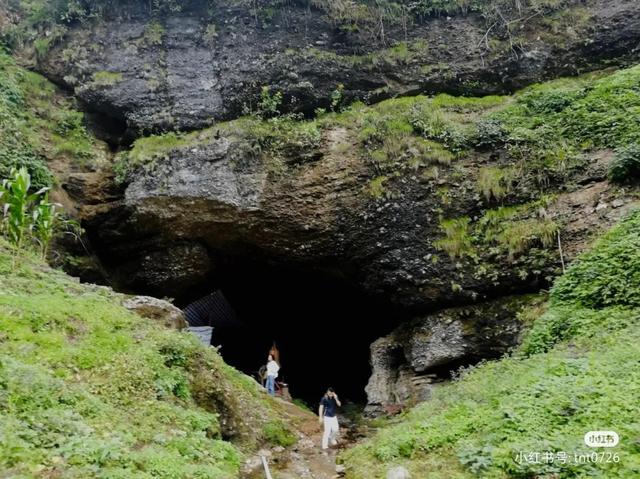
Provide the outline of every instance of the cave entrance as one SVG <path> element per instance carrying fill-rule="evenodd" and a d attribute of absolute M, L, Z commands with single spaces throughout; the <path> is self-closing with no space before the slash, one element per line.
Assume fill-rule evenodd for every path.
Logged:
<path fill-rule="evenodd" d="M 218 289 L 234 310 L 239 326 L 234 326 L 229 323 L 214 327 L 212 343 L 221 346 L 221 353 L 226 362 L 254 377 L 261 366 L 265 364 L 269 350 L 274 342 L 279 350 L 281 366 L 279 380 L 287 383 L 292 396 L 303 400 L 314 407 L 328 386 L 333 386 L 342 399 L 358 403 L 366 402 L 365 386 L 371 373 L 369 361 L 369 346 L 376 339 L 392 330 L 399 322 L 399 311 L 383 300 L 366 294 L 336 275 L 236 258 L 225 258 L 216 269 L 216 279 L 205 286 L 210 293 Z"/>

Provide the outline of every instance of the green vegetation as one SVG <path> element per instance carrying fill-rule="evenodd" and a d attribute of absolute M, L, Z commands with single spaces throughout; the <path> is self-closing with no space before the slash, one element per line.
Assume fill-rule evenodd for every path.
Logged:
<path fill-rule="evenodd" d="M 264 440 L 269 443 L 275 445 L 286 447 L 290 446 L 296 443 L 296 438 L 292 432 L 286 427 L 282 421 L 272 421 L 265 424 L 262 429 Z"/>
<path fill-rule="evenodd" d="M 485 167 L 479 170 L 477 184 L 478 189 L 483 195 L 488 202 L 492 199 L 501 200 L 510 192 L 511 186 L 514 176 L 514 170 L 511 168 Z"/>
<path fill-rule="evenodd" d="M 512 97 L 498 97 L 470 98 L 441 95 L 431 98 L 420 96 L 388 100 L 369 107 L 354 103 L 349 110 L 337 115 L 326 115 L 317 121 L 326 128 L 335 125 L 353 128 L 358 131 L 364 148 L 375 163 L 387 168 L 384 173 L 401 170 L 413 155 L 412 163 L 427 167 L 434 164 L 449 165 L 455 158 L 490 148 L 503 151 L 508 167 L 489 166 L 479 171 L 477 188 L 488 202 L 503 200 L 514 185 L 519 184 L 542 190 L 568 178 L 570 174 L 583 166 L 590 151 L 606 148 L 620 150 L 610 170 L 610 177 L 619 181 L 635 179 L 637 172 L 637 149 L 634 145 L 640 143 L 640 127 L 636 119 L 640 111 L 640 95 L 636 87 L 640 79 L 640 66 L 608 74 L 593 74 L 575 79 L 563 79 L 527 88 Z M 419 137 L 430 143 L 416 142 Z"/>
<path fill-rule="evenodd" d="M 52 183 L 52 177 L 43 158 L 37 154 L 32 142 L 29 117 L 25 118 L 25 100 L 24 91 L 20 83 L 21 72 L 15 68 L 11 59 L 7 56 L 0 53 L 0 128 L 3 133 L 0 139 L 0 177 L 7 178 L 12 168 L 21 167 L 27 167 L 34 179 L 34 184 L 38 187 L 46 186 Z"/>
<path fill-rule="evenodd" d="M 549 248 L 555 245 L 559 228 L 558 224 L 552 220 L 547 218 L 537 218 L 533 218 L 517 221 L 512 221 L 503 225 L 496 238 L 497 243 L 506 249 L 509 259 L 512 260 L 518 255 L 522 254 L 537 242 L 544 248 Z"/>
<path fill-rule="evenodd" d="M 580 166 L 586 151 L 603 148 L 622 149 L 640 141 L 640 126 L 635 119 L 640 111 L 640 93 L 636 87 L 640 78 L 640 67 L 634 67 L 608 75 L 592 74 L 576 79 L 564 79 L 530 87 L 519 93 L 515 101 L 501 111 L 491 114 L 490 118 L 499 123 L 500 129 L 504 132 L 503 143 L 512 160 L 520 163 L 524 173 L 529 175 L 542 186 L 553 180 L 564 178 L 572 169 Z"/>
<path fill-rule="evenodd" d="M 637 211 L 597 242 L 592 251 L 582 256 L 554 286 L 546 312 L 536 319 L 522 346 L 512 356 L 464 370 L 457 380 L 436 390 L 431 400 L 418 406 L 406 414 L 400 423 L 382 429 L 370 440 L 341 454 L 349 478 L 384 478 L 391 464 L 405 465 L 418 478 L 427 470 L 433 479 L 528 477 L 589 477 L 626 478 L 640 475 L 640 453 L 636 439 L 640 434 L 636 406 L 640 383 L 640 370 L 637 360 L 637 345 L 640 339 L 640 211 Z M 583 436 L 588 430 L 616 430 L 621 438 L 619 446 L 607 451 L 617 455 L 619 461 L 575 463 L 574 454 L 591 454 L 594 450 L 584 445 Z M 556 454 L 568 453 L 566 464 L 558 460 L 537 464 L 519 460 L 521 453 Z"/>
<path fill-rule="evenodd" d="M 141 45 L 149 47 L 158 46 L 162 44 L 162 40 L 165 30 L 163 26 L 157 21 L 153 21 L 146 26 L 144 33 L 140 41 Z"/>
<path fill-rule="evenodd" d="M 477 263 L 482 262 L 482 252 L 504 256 L 510 263 L 533 246 L 538 245 L 545 249 L 555 247 L 560 225 L 555 221 L 547 217 L 546 209 L 553 198 L 545 196 L 538 200 L 520 205 L 514 206 L 507 206 L 486 210 L 482 216 L 473 222 L 467 217 L 440 220 L 440 228 L 445 237 L 433 243 L 435 247 L 449 254 L 450 258 L 457 258 L 468 257 Z"/>
<path fill-rule="evenodd" d="M 640 178 L 640 143 L 633 143 L 626 146 L 619 148 L 612 162 L 610 163 L 608 171 L 608 176 L 610 180 L 623 183 L 632 181 Z"/>
<path fill-rule="evenodd" d="M 15 477 L 150 478 L 236 478 L 244 449 L 251 450 L 264 440 L 261 431 L 268 435 L 267 440 L 291 444 L 291 435 L 284 424 L 278 422 L 277 407 L 254 381 L 226 365 L 213 348 L 204 348 L 192 335 L 163 329 L 156 322 L 139 317 L 120 306 L 123 297 L 106 288 L 79 284 L 61 273 L 51 270 L 28 253 L 21 253 L 16 268 L 12 268 L 8 245 L 0 238 L 0 469 Z M 222 440 L 223 422 L 233 425 L 234 444 Z"/>
<path fill-rule="evenodd" d="M 619 181 L 633 181 L 638 175 L 638 157 L 636 145 L 640 142 L 640 127 L 636 119 L 640 112 L 640 94 L 636 87 L 640 79 L 640 66 L 608 74 L 591 74 L 575 79 L 564 79 L 526 88 L 512 97 L 498 97 L 470 98 L 441 95 L 431 98 L 420 96 L 388 100 L 369 107 L 359 104 L 340 114 L 328 114 L 315 121 L 322 127 L 344 126 L 358 132 L 364 152 L 376 166 L 376 172 L 390 177 L 408 167 L 455 166 L 455 159 L 490 149 L 503 151 L 506 167 L 486 166 L 479 171 L 476 187 L 487 203 L 504 201 L 511 190 L 517 186 L 542 192 L 567 179 L 576 171 L 584 167 L 589 154 L 598 149 L 618 150 L 609 171 L 610 178 Z"/>
<path fill-rule="evenodd" d="M 257 114 L 264 119 L 272 118 L 280 115 L 280 108 L 282 104 L 283 98 L 282 92 L 278 91 L 273 94 L 269 86 L 262 86 L 260 100 L 258 103 L 258 107 Z"/>
<path fill-rule="evenodd" d="M 216 39 L 218 38 L 218 34 L 217 27 L 215 23 L 211 23 L 207 25 L 203 34 L 203 39 L 207 45 L 212 47 L 215 43 Z"/>
<path fill-rule="evenodd" d="M 344 99 L 344 84 L 338 84 L 336 88 L 332 92 L 330 98 L 330 109 L 334 112 L 343 110 L 344 104 L 343 106 Z"/>
<path fill-rule="evenodd" d="M 33 193 L 31 179 L 27 169 L 23 167 L 19 170 L 13 171 L 11 177 L 3 180 L 0 186 L 0 209 L 3 213 L 0 224 L 0 235 L 4 236 L 14 248 L 13 257 L 14 268 L 18 255 L 26 248 L 37 245 L 43 260 L 47 258 L 48 248 L 57 229 L 69 224 L 57 210 L 57 205 L 49 202 L 47 187 Z"/>
<path fill-rule="evenodd" d="M 384 198 L 386 191 L 384 185 L 384 183 L 389 179 L 385 176 L 380 176 L 371 180 L 369 184 L 369 193 L 373 198 L 377 199 Z"/>
<path fill-rule="evenodd" d="M 311 57 L 330 62 L 349 65 L 355 68 L 366 69 L 372 69 L 380 65 L 395 66 L 400 66 L 408 64 L 410 60 L 421 57 L 420 55 L 426 53 L 428 47 L 423 38 L 411 41 L 400 41 L 387 48 L 382 48 L 371 53 L 357 55 L 359 54 L 340 55 L 330 51 L 323 50 L 313 47 L 306 48 L 299 51 L 292 50 L 284 54 L 294 55 L 298 54 L 305 58 Z"/>
<path fill-rule="evenodd" d="M 34 41 L 34 49 L 36 54 L 36 58 L 38 62 L 42 61 L 46 56 L 51 46 L 52 40 L 51 38 L 39 38 Z"/>
<path fill-rule="evenodd" d="M 114 166 L 114 170 L 116 174 L 116 181 L 119 183 L 126 181 L 129 175 L 137 169 L 143 167 L 148 170 L 153 169 L 157 161 L 161 159 L 167 159 L 170 152 L 185 146 L 198 144 L 202 142 L 202 134 L 198 133 L 194 134 L 182 134 L 172 132 L 162 135 L 155 135 L 138 139 L 130 151 L 120 154 L 116 159 Z"/>
<path fill-rule="evenodd" d="M 294 158 L 298 161 L 304 161 L 315 154 L 320 144 L 321 132 L 316 123 L 300 121 L 291 115 L 276 117 L 265 120 L 255 114 L 231 122 L 221 123 L 207 129 L 190 133 L 181 133 L 171 132 L 161 135 L 155 135 L 138 139 L 131 150 L 118 156 L 114 166 L 118 182 L 124 182 L 140 167 L 151 171 L 155 166 L 157 161 L 168 158 L 173 151 L 188 147 L 192 148 L 207 144 L 224 132 L 238 142 L 237 147 L 243 149 L 250 155 L 260 155 L 270 171 L 278 173 L 286 169 L 285 159 Z"/>
<path fill-rule="evenodd" d="M 640 213 L 636 214 L 603 237 L 593 251 L 583 255 L 581 259 L 573 265 L 570 271 L 557 282 L 552 293 L 552 299 L 557 303 L 575 303 L 586 308 L 598 309 L 618 305 L 626 307 L 640 307 L 640 252 L 637 247 L 640 243 Z"/>
<path fill-rule="evenodd" d="M 122 79 L 123 77 L 121 72 L 115 72 L 102 71 L 92 74 L 93 85 L 98 86 L 112 86 L 123 80 Z"/>
<path fill-rule="evenodd" d="M 65 157 L 80 165 L 92 159 L 95 153 L 94 140 L 87 132 L 83 124 L 83 115 L 72 108 L 71 101 L 57 94 L 55 87 L 41 76 L 18 67 L 8 55 L 0 53 L 0 129 L 3 133 L 0 137 L 0 178 L 7 178 L 13 168 L 26 167 L 31 176 L 31 180 L 35 188 L 51 186 L 53 179 L 47 164 L 47 158 Z"/>
<path fill-rule="evenodd" d="M 469 224 L 470 220 L 467 216 L 454 219 L 444 220 L 439 224 L 446 237 L 437 241 L 433 244 L 438 248 L 447 252 L 451 258 L 461 257 L 465 255 L 469 254 L 473 251 L 469 229 Z"/>

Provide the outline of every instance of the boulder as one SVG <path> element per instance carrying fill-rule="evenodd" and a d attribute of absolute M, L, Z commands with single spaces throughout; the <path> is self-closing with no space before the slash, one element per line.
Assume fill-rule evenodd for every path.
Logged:
<path fill-rule="evenodd" d="M 187 327 L 187 323 L 182 311 L 167 301 L 147 296 L 135 296 L 124 301 L 123 306 L 129 310 L 134 312 L 143 317 L 152 319 L 171 329 L 181 330 Z"/>
<path fill-rule="evenodd" d="M 411 479 L 411 475 L 407 469 L 401 466 L 397 466 L 392 468 L 387 471 L 386 479 Z"/>
<path fill-rule="evenodd" d="M 371 346 L 372 375 L 366 387 L 368 401 L 367 412 L 373 414 L 384 412 L 390 406 L 426 400 L 437 383 L 449 378 L 456 369 L 463 365 L 473 364 L 483 359 L 499 357 L 518 343 L 522 326 L 517 314 L 526 306 L 530 306 L 540 299 L 536 296 L 506 297 L 505 298 L 475 305 L 448 309 L 416 318 L 412 321 L 401 325 L 390 334 L 375 341 Z"/>

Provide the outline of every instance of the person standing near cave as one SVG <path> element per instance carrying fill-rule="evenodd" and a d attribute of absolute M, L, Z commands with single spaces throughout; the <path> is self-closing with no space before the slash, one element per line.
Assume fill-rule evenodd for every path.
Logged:
<path fill-rule="evenodd" d="M 339 427 L 337 415 L 337 408 L 341 407 L 341 403 L 333 388 L 329 387 L 327 391 L 321 400 L 319 408 L 319 423 L 324 425 L 324 430 L 322 440 L 322 449 L 327 450 L 330 442 L 333 447 L 337 444 L 336 437 L 339 431 Z"/>
<path fill-rule="evenodd" d="M 275 396 L 275 381 L 278 375 L 278 372 L 280 368 L 278 364 L 274 359 L 273 355 L 269 353 L 266 369 L 267 378 L 266 381 L 267 392 L 272 396 Z"/>

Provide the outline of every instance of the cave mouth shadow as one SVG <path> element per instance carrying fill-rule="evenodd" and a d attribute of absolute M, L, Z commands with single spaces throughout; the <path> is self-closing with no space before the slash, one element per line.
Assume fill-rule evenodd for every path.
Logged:
<path fill-rule="evenodd" d="M 281 368 L 278 380 L 288 384 L 291 395 L 314 407 L 328 386 L 334 387 L 342 399 L 357 403 L 366 403 L 365 387 L 371 374 L 369 359 L 370 344 L 378 338 L 389 333 L 400 321 L 402 312 L 383 299 L 368 295 L 338 275 L 296 267 L 277 265 L 249 259 L 228 257 L 217 264 L 215 278 L 193 289 L 192 302 L 208 292 L 220 290 L 235 312 L 240 326 L 214 326 L 212 344 L 219 345 L 222 356 L 227 363 L 254 377 L 261 366 L 265 364 L 270 347 L 275 343 L 280 353 Z"/>

